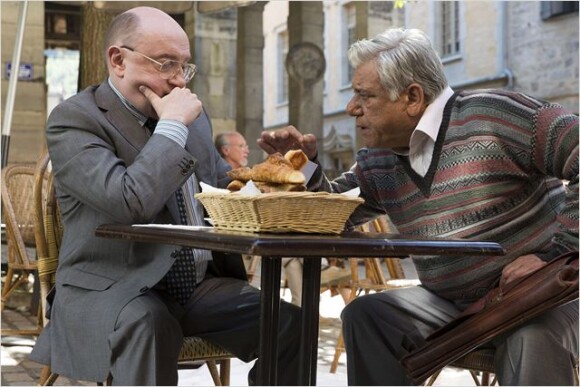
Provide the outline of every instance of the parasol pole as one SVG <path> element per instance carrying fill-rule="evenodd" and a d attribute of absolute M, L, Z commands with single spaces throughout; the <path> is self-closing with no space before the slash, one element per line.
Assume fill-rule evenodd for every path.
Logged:
<path fill-rule="evenodd" d="M 10 132 L 14 107 L 14 103 L 17 83 L 20 66 L 20 58 L 28 5 L 28 0 L 20 2 L 19 11 L 18 26 L 12 61 L 4 115 L 1 140 L 2 144 L 2 152 L 1 167 L 3 168 L 7 165 L 10 140 Z"/>

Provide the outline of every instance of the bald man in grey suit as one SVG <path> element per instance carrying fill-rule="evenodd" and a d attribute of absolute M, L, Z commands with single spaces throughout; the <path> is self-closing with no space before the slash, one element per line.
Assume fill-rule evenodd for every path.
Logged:
<path fill-rule="evenodd" d="M 109 78 L 100 85 L 90 87 L 56 107 L 48 119 L 47 140 L 64 228 L 55 288 L 50 296 L 50 322 L 41 334 L 30 358 L 50 366 L 54 372 L 77 379 L 103 381 L 111 374 L 114 385 L 177 385 L 177 360 L 183 336 L 196 335 L 223 346 L 245 362 L 257 358 L 259 330 L 259 291 L 248 284 L 240 257 L 216 257 L 204 250 L 193 250 L 194 292 L 181 301 L 169 291 L 168 274 L 182 247 L 95 238 L 94 231 L 98 225 L 108 223 L 134 224 L 143 223 L 181 224 L 175 192 L 181 189 L 189 205 L 189 223 L 203 224 L 203 209 L 193 196 L 202 181 L 215 187 L 229 183 L 226 173 L 230 168 L 213 147 L 211 125 L 199 99 L 186 86 L 196 70 L 190 63 L 189 40 L 182 28 L 168 15 L 154 8 L 140 7 L 124 12 L 113 21 L 106 38 L 106 54 Z M 280 321 L 279 384 L 296 384 L 297 362 L 299 308 L 283 303 Z"/>

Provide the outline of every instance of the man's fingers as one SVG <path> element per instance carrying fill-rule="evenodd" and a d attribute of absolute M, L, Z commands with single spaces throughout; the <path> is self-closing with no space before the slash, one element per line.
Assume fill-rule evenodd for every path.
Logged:
<path fill-rule="evenodd" d="M 148 87 L 144 85 L 140 85 L 142 86 L 139 86 L 139 90 L 152 104 L 153 105 L 156 101 L 160 99 L 158 95 L 152 90 Z"/>
<path fill-rule="evenodd" d="M 258 146 L 267 153 L 270 154 L 277 152 L 275 151 L 277 150 L 261 138 L 260 137 L 257 141 Z"/>

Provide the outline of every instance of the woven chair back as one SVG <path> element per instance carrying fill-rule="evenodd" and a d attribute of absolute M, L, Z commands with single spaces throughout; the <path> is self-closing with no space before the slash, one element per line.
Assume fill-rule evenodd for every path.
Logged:
<path fill-rule="evenodd" d="M 32 264 L 35 258 L 26 252 L 26 247 L 35 247 L 34 228 L 35 219 L 34 214 L 33 187 L 34 183 L 34 167 L 27 165 L 10 165 L 2 170 L 2 182 L 1 186 L 2 198 L 2 203 L 4 211 L 4 218 L 6 225 L 6 235 L 9 248 L 16 254 L 11 254 L 18 264 Z"/>
<path fill-rule="evenodd" d="M 35 179 L 33 193 L 35 208 L 35 238 L 37 247 L 38 265 L 38 272 L 40 284 L 43 315 L 46 313 L 46 297 L 53 286 L 54 286 L 56 269 L 58 264 L 58 256 L 63 230 L 62 224 L 60 220 L 60 212 L 57 203 L 53 183 L 53 177 L 50 169 L 50 165 L 48 153 L 43 153 L 38 161 L 35 170 Z"/>

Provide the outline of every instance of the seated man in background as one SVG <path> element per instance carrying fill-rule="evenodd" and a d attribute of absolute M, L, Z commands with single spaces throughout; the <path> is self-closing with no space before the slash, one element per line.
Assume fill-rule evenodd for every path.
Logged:
<path fill-rule="evenodd" d="M 373 38 L 354 42 L 347 55 L 355 71 L 352 82 L 353 96 L 347 106 L 366 147 L 358 152 L 355 166 L 335 180 L 329 182 L 319 169 L 310 181 L 309 189 L 342 193 L 358 186 L 365 203 L 356 209 L 349 222 L 350 226 L 363 223 L 381 214 L 387 214 L 400 233 L 418 237 L 445 237 L 495 241 L 506 249 L 506 255 L 489 257 L 434 256 L 412 257 L 422 285 L 359 297 L 347 305 L 342 314 L 349 385 L 409 385 L 410 381 L 399 361 L 404 355 L 424 345 L 426 336 L 456 317 L 459 313 L 499 284 L 505 284 L 540 268 L 560 254 L 578 249 L 578 184 L 579 152 L 578 116 L 557 105 L 509 90 L 453 91 L 449 86 L 439 57 L 425 34 L 417 29 L 389 29 Z M 493 339 L 489 344 L 495 348 L 495 371 L 500 385 L 572 385 L 574 381 L 574 363 L 578 356 L 578 305 L 575 301 L 548 311 Z M 317 160 L 316 138 L 291 126 L 274 132 L 263 132 L 258 144 L 269 153 L 301 148 L 313 162 Z"/>
<path fill-rule="evenodd" d="M 202 181 L 213 186 L 225 186 L 229 181 L 225 173 L 231 169 L 213 147 L 211 125 L 199 99 L 186 86 L 195 74 L 195 66 L 190 63 L 190 41 L 184 30 L 167 14 L 155 8 L 137 7 L 121 14 L 112 21 L 105 40 L 108 79 L 77 94 L 56 107 L 48 119 L 46 136 L 54 174 L 54 181 L 64 227 L 55 287 L 51 293 L 50 321 L 41 334 L 30 356 L 31 360 L 50 365 L 53 372 L 79 380 L 104 381 L 110 374 L 114 385 L 178 385 L 177 362 L 184 336 L 198 336 L 221 346 L 247 363 L 257 357 L 259 342 L 260 292 L 248 284 L 241 259 L 235 256 L 219 259 L 209 251 L 168 245 L 95 238 L 95 228 L 102 224 L 116 223 L 128 225 L 146 223 L 203 225 L 203 208 L 193 196 Z M 278 384 L 297 384 L 300 309 L 288 303 L 281 303 Z M 255 365 L 249 376 L 250 385 L 255 381 Z"/>
<path fill-rule="evenodd" d="M 223 158 L 233 169 L 248 166 L 248 161 L 249 149 L 245 138 L 240 132 L 226 132 L 217 135 L 214 142 L 216 149 Z M 285 279 L 291 292 L 291 303 L 301 307 L 302 283 L 302 263 L 300 258 L 282 258 L 282 266 L 284 270 Z M 254 260 L 259 260 L 259 257 L 243 256 L 247 271 L 250 267 L 252 270 L 250 282 L 259 288 L 259 275 L 255 275 L 259 270 L 258 265 Z"/>
<path fill-rule="evenodd" d="M 243 135 L 237 132 L 227 132 L 218 134 L 215 139 L 215 146 L 217 150 L 222 157 L 233 169 L 247 166 L 248 162 L 249 148 Z"/>

